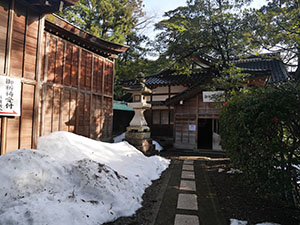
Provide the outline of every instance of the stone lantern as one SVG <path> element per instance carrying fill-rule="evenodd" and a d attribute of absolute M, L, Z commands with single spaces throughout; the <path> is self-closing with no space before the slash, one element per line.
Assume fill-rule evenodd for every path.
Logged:
<path fill-rule="evenodd" d="M 144 77 L 141 72 L 133 83 L 127 86 L 124 86 L 123 89 L 133 95 L 133 102 L 127 104 L 134 109 L 135 114 L 129 125 L 125 134 L 125 140 L 127 141 L 145 154 L 150 155 L 153 149 L 153 145 L 152 142 L 150 129 L 147 125 L 147 123 L 144 117 L 144 110 L 151 108 L 151 104 L 146 103 L 146 96 L 151 94 L 151 90 L 145 86 L 145 81 Z"/>

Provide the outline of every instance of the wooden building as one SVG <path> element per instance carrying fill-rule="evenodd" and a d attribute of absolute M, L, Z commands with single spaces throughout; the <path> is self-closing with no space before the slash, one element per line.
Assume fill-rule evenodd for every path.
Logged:
<path fill-rule="evenodd" d="M 151 88 L 152 94 L 147 97 L 147 101 L 151 104 L 151 109 L 145 112 L 145 116 L 148 123 L 151 129 L 152 135 L 155 137 L 167 137 L 172 138 L 174 130 L 174 105 L 165 105 L 165 100 L 174 96 L 181 93 L 194 84 L 199 82 L 201 80 L 205 79 L 209 76 L 209 71 L 202 72 L 198 72 L 194 73 L 188 76 L 184 74 L 170 73 L 158 74 L 147 77 L 146 82 L 147 87 Z"/>
<path fill-rule="evenodd" d="M 148 102 L 152 104 L 152 108 L 144 113 L 148 123 L 151 128 L 152 136 L 161 139 L 172 138 L 175 148 L 182 149 L 191 149 L 196 151 L 205 149 L 210 150 L 221 150 L 219 131 L 219 112 L 222 106 L 222 103 L 207 102 L 203 101 L 203 91 L 205 91 L 205 86 L 209 84 L 217 72 L 213 66 L 212 60 L 205 58 L 201 58 L 201 61 L 197 61 L 195 67 L 202 67 L 202 72 L 195 72 L 189 75 L 173 73 L 168 71 L 163 71 L 158 74 L 146 77 L 146 85 L 153 90 L 153 94 L 148 98 Z M 243 68 L 245 72 L 251 75 L 247 84 L 249 86 L 263 86 L 269 83 L 283 82 L 289 80 L 289 75 L 282 61 L 278 60 L 278 55 L 264 55 L 262 56 L 249 57 L 242 60 L 238 60 L 234 62 L 237 67 Z"/>
<path fill-rule="evenodd" d="M 76 0 L 50 0 L 46 1 L 32 0 L 11 0 L 0 2 L 0 75 L 21 79 L 21 117 L 1 117 L 1 154 L 20 148 L 35 148 L 38 137 L 56 131 L 69 131 L 99 140 L 110 139 L 112 131 L 114 64 L 114 59 L 121 53 L 126 51 L 128 47 L 106 41 L 91 35 L 58 17 L 51 15 L 45 16 L 45 14 L 57 11 L 64 6 L 76 4 Z"/>

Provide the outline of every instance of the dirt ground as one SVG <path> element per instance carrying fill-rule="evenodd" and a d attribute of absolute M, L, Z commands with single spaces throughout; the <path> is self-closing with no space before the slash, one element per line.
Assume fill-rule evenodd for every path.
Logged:
<path fill-rule="evenodd" d="M 218 168 L 228 168 L 228 164 L 208 163 L 207 169 L 210 180 L 215 191 L 223 214 L 227 222 L 231 218 L 248 221 L 249 225 L 265 222 L 269 222 L 278 223 L 282 225 L 300 225 L 300 210 L 293 208 L 289 208 L 278 204 L 275 199 L 270 201 L 258 197 L 251 189 L 241 182 L 241 175 L 236 173 L 234 174 L 228 174 L 225 172 L 218 173 Z"/>
<path fill-rule="evenodd" d="M 240 178 L 240 174 L 228 174 L 225 172 L 218 173 L 218 168 L 224 168 L 228 170 L 229 166 L 229 161 L 215 160 L 214 159 L 210 160 L 207 157 L 206 168 L 207 174 L 209 178 L 212 190 L 215 192 L 220 210 L 229 225 L 230 218 L 248 221 L 248 225 L 252 225 L 264 222 L 270 222 L 277 223 L 281 225 L 300 225 L 300 209 L 290 208 L 278 204 L 276 200 L 270 201 L 260 198 L 245 185 L 243 185 Z M 165 188 L 171 174 L 172 166 L 164 172 L 159 180 L 154 181 L 152 185 L 147 189 L 143 197 L 143 207 L 136 212 L 136 214 L 131 217 L 122 217 L 113 222 L 104 224 L 107 225 L 153 225 L 164 193 Z"/>

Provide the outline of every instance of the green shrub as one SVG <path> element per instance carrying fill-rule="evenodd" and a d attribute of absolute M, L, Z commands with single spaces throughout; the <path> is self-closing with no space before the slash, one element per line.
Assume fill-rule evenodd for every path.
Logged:
<path fill-rule="evenodd" d="M 243 171 L 243 176 L 248 183 L 252 187 L 260 194 L 265 197 L 278 200 L 281 199 L 292 203 L 299 206 L 299 184 L 297 184 L 297 173 L 299 173 L 293 165 L 300 165 L 300 90 L 289 84 L 274 87 L 260 88 L 251 89 L 246 92 L 238 94 L 226 102 L 220 113 L 220 131 L 222 139 L 221 144 L 223 148 L 227 151 L 232 161 L 233 166 Z"/>

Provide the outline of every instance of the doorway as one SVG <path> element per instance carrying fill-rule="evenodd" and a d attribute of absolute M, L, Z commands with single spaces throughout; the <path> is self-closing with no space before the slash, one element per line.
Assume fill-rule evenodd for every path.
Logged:
<path fill-rule="evenodd" d="M 198 149 L 212 149 L 212 119 L 199 119 L 198 122 Z"/>

